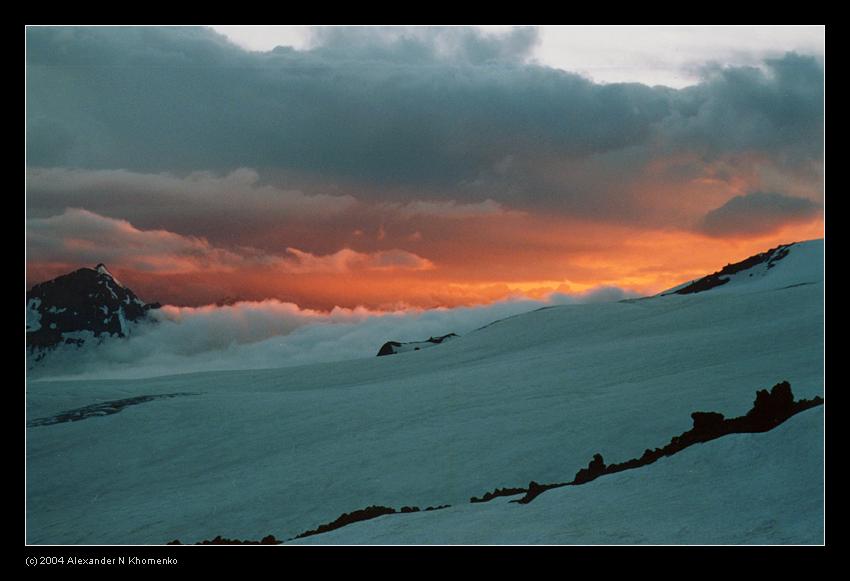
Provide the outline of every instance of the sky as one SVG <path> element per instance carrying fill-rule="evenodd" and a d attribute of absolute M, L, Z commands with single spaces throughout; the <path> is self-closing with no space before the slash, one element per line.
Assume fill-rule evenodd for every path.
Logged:
<path fill-rule="evenodd" d="M 320 311 L 362 308 L 379 311 L 482 305 L 519 297 L 584 296 L 609 288 L 628 296 L 658 292 L 779 244 L 822 237 L 824 204 L 824 27 L 590 27 L 221 27 L 28 27 L 26 33 L 26 179 L 27 287 L 79 267 L 103 263 L 143 299 L 186 308 L 227 300 L 278 301 Z"/>

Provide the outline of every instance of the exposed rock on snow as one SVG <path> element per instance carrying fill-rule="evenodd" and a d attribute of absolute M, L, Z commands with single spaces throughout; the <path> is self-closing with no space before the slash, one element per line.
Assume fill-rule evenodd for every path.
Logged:
<path fill-rule="evenodd" d="M 566 486 L 577 486 L 588 483 L 602 476 L 649 465 L 664 456 L 671 456 L 694 444 L 711 441 L 727 434 L 769 431 L 796 414 L 822 404 L 824 399 L 817 397 L 807 400 L 795 401 L 789 382 L 780 382 L 769 391 L 759 390 L 752 408 L 743 416 L 726 420 L 723 415 L 715 412 L 692 412 L 693 428 L 679 436 L 673 437 L 670 444 L 652 451 L 648 449 L 641 458 L 606 466 L 601 454 L 596 453 L 586 468 L 581 469 L 570 483 L 541 484 L 531 480 L 527 488 L 498 488 L 479 497 L 472 497 L 469 503 L 482 503 L 501 496 L 515 496 L 525 492 L 523 498 L 512 501 L 521 504 L 527 504 L 546 491 Z M 302 533 L 289 540 L 299 539 L 329 532 L 356 523 L 388 515 L 421 512 L 418 507 L 406 506 L 399 510 L 384 506 L 373 505 L 366 508 L 343 514 L 333 521 Z M 280 544 L 272 534 L 259 541 L 243 541 L 224 539 L 219 535 L 211 541 L 203 541 L 194 544 Z M 450 508 L 450 504 L 423 509 L 429 511 Z M 178 539 L 167 544 L 182 544 Z"/>
<path fill-rule="evenodd" d="M 395 509 L 383 506 L 372 505 L 364 509 L 356 510 L 350 513 L 344 513 L 331 523 L 323 524 L 312 530 L 307 531 L 296 536 L 295 538 L 301 538 L 326 532 L 337 529 L 352 523 L 376 518 L 384 515 L 397 513 Z"/>
<path fill-rule="evenodd" d="M 450 333 L 446 335 L 435 337 L 431 337 L 425 341 L 419 342 L 406 342 L 388 341 L 378 351 L 377 356 L 382 356 L 389 355 L 411 351 L 417 351 L 443 343 L 458 336 L 456 333 Z"/>
<path fill-rule="evenodd" d="M 258 541 L 231 539 L 225 538 L 218 536 L 211 540 L 204 540 L 193 544 L 197 545 L 274 545 L 281 544 L 282 541 L 277 540 L 273 535 L 269 535 Z M 183 543 L 176 539 L 166 544 L 171 545 L 182 545 Z"/>
<path fill-rule="evenodd" d="M 735 274 L 744 273 L 750 278 L 757 274 L 761 275 L 775 266 L 777 262 L 788 256 L 790 249 L 795 244 L 782 245 L 733 264 L 728 264 L 719 271 L 699 279 L 681 287 L 662 294 L 687 294 L 703 292 L 728 283 Z M 756 270 L 758 265 L 762 265 L 762 269 Z"/>
<path fill-rule="evenodd" d="M 602 455 L 597 453 L 590 462 L 587 468 L 584 468 L 578 471 L 573 481 L 574 484 L 582 484 L 590 481 L 604 474 L 606 467 Z"/>
<path fill-rule="evenodd" d="M 587 468 L 579 470 L 572 482 L 540 485 L 533 481 L 529 485 L 525 496 L 516 502 L 526 504 L 547 490 L 569 485 L 579 485 L 592 481 L 601 476 L 645 466 L 654 462 L 663 456 L 671 456 L 694 444 L 706 442 L 732 433 L 749 433 L 764 432 L 772 429 L 796 414 L 824 403 L 820 396 L 795 401 L 789 382 L 785 381 L 773 386 L 772 391 L 759 390 L 752 408 L 743 416 L 724 420 L 723 415 L 715 412 L 695 412 L 691 415 L 693 422 L 692 429 L 672 438 L 670 443 L 663 447 L 652 450 L 647 449 L 641 457 L 606 466 L 600 454 L 595 454 Z"/>
<path fill-rule="evenodd" d="M 822 410 L 812 409 L 798 415 L 765 434 L 736 434 L 686 451 L 641 470 L 615 474 L 584 485 L 553 490 L 528 505 L 519 505 L 503 500 L 481 505 L 458 505 L 435 514 L 421 514 L 406 518 L 388 517 L 352 525 L 327 534 L 291 541 L 295 544 L 493 544 L 546 544 L 647 545 L 651 544 L 730 545 L 823 544 L 823 501 Z"/>
<path fill-rule="evenodd" d="M 315 529 L 306 531 L 289 540 L 299 539 L 327 532 L 341 528 L 347 525 L 372 519 L 391 514 L 407 514 L 421 512 L 429 512 L 449 508 L 449 505 L 431 506 L 424 509 L 414 506 L 405 506 L 398 510 L 389 507 L 373 505 L 363 509 L 359 509 L 349 513 L 344 513 L 332 522 L 320 525 Z M 194 543 L 195 545 L 218 544 L 280 544 L 284 541 L 278 541 L 274 535 L 268 535 L 260 541 L 253 541 L 247 540 L 243 541 L 224 538 L 217 536 L 211 541 L 207 540 Z M 171 545 L 179 545 L 183 544 L 178 538 L 166 544 Z"/>
<path fill-rule="evenodd" d="M 527 492 L 527 488 L 517 488 L 506 487 L 504 488 L 497 488 L 490 492 L 487 492 L 479 498 L 474 496 L 470 498 L 470 503 L 477 503 L 486 502 L 500 496 L 513 496 Z"/>

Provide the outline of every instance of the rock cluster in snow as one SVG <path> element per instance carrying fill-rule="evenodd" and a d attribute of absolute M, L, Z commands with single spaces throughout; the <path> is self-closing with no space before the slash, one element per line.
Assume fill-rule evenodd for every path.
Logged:
<path fill-rule="evenodd" d="M 424 348 L 431 347 L 440 344 L 458 336 L 456 333 L 450 333 L 445 335 L 436 337 L 431 337 L 425 341 L 417 342 L 407 342 L 389 341 L 383 344 L 376 356 L 383 356 L 412 351 L 418 351 Z"/>

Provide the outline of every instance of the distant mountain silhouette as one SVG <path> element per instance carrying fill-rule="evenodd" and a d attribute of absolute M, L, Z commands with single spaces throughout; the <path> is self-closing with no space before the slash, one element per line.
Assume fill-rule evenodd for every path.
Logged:
<path fill-rule="evenodd" d="M 29 351 L 41 359 L 47 351 L 61 344 L 82 344 L 88 340 L 109 337 L 124 337 L 129 333 L 130 323 L 148 318 L 150 310 L 161 307 L 159 303 L 147 304 L 138 298 L 132 290 L 120 284 L 103 264 L 99 264 L 94 268 L 81 268 L 70 273 L 33 286 L 26 294 L 27 309 L 26 330 L 26 343 Z"/>

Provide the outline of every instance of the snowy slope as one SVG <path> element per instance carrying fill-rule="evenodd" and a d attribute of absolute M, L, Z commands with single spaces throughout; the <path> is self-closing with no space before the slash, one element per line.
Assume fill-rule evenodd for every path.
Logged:
<path fill-rule="evenodd" d="M 662 296 L 673 293 L 681 293 L 690 284 L 713 279 L 720 284 L 702 292 L 724 293 L 729 292 L 753 292 L 769 289 L 780 289 L 787 286 L 822 281 L 824 274 L 824 249 L 823 240 L 814 240 L 787 245 L 783 245 L 765 252 L 748 260 L 756 263 L 748 266 L 746 261 L 729 265 L 719 271 L 700 280 L 682 284 L 661 293 Z M 734 271 L 730 274 L 724 273 L 726 269 Z"/>
<path fill-rule="evenodd" d="M 696 446 L 642 469 L 606 476 L 585 485 L 548 491 L 526 506 L 508 502 L 519 497 L 501 497 L 484 504 L 463 504 L 438 511 L 386 516 L 319 535 L 296 540 L 292 544 L 768 544 L 823 544 L 823 457 L 818 452 L 823 446 L 823 418 L 822 407 L 797 415 L 771 432 L 760 434 L 738 434 Z"/>
<path fill-rule="evenodd" d="M 34 419 L 101 402 L 154 394 L 193 393 L 136 404 L 111 415 L 27 429 L 27 540 L 32 543 L 163 543 L 177 537 L 187 543 L 219 535 L 258 539 L 268 534 L 285 539 L 351 511 L 374 504 L 389 506 L 453 504 L 470 511 L 469 498 L 494 488 L 570 478 L 597 451 L 613 462 L 632 458 L 691 427 L 690 412 L 703 409 L 735 416 L 749 410 L 755 392 L 787 378 L 799 398 L 823 394 L 823 282 L 811 256 L 823 252 L 822 240 L 799 245 L 758 281 L 687 295 L 670 295 L 614 303 L 552 307 L 506 319 L 427 350 L 384 357 L 270 370 L 200 373 L 140 380 L 39 382 L 28 383 L 28 418 Z M 745 511 L 730 511 L 723 521 L 727 534 L 705 528 L 688 511 L 669 510 L 667 525 L 640 542 L 717 542 L 721 539 L 757 538 Z M 753 469 L 751 484 L 765 483 L 773 493 L 792 485 L 772 452 L 741 459 Z M 817 542 L 823 521 L 812 515 L 812 498 L 788 498 L 801 512 L 799 532 L 774 536 L 775 542 Z M 586 529 L 547 537 L 544 527 L 532 542 L 601 542 L 598 534 Z M 800 445 L 818 442 L 817 421 L 793 418 L 784 430 L 798 430 Z M 639 470 L 600 479 L 598 487 L 610 487 L 610 479 L 656 478 Z M 752 441 L 788 443 L 773 435 L 729 436 L 731 442 Z M 524 509 L 536 511 L 537 502 L 557 502 L 561 490 L 548 492 Z M 808 490 L 819 486 L 820 474 L 812 471 L 799 486 Z M 810 449 L 812 463 L 820 458 L 823 446 Z M 669 469 L 660 464 L 646 468 L 658 475 Z M 487 542 L 513 542 L 520 537 L 495 537 Z M 771 510 L 767 494 L 761 513 Z M 670 458 L 671 468 L 686 460 Z"/>

